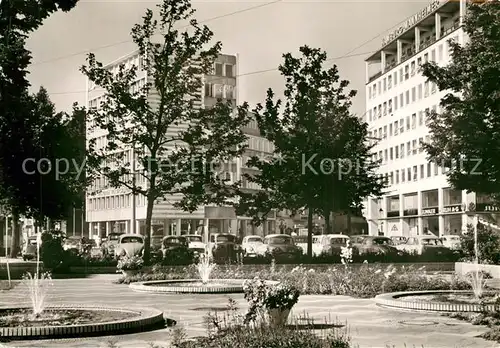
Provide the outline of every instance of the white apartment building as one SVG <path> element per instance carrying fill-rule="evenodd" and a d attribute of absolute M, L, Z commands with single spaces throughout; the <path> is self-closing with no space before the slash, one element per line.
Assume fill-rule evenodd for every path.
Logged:
<path fill-rule="evenodd" d="M 233 208 L 227 207 L 205 206 L 192 213 L 188 213 L 175 208 L 173 204 L 180 197 L 168 196 L 156 202 L 153 210 L 152 237 L 160 237 L 166 235 L 177 235 L 189 233 L 201 233 L 203 227 L 211 233 L 225 232 L 245 234 L 251 231 L 256 234 L 264 234 L 269 230 L 274 229 L 275 218 L 271 218 L 267 223 L 258 227 L 252 225 L 249 218 L 236 216 Z M 134 197 L 127 188 L 114 189 L 109 187 L 106 178 L 102 178 L 94 183 L 94 187 L 90 188 L 89 192 L 100 192 L 96 194 L 86 194 L 87 205 L 86 220 L 89 225 L 90 234 L 104 237 L 113 232 L 139 233 L 144 234 L 147 201 L 141 194 Z M 208 107 L 215 104 L 218 97 L 238 103 L 237 92 L 237 56 L 221 54 L 214 64 L 213 75 L 204 76 L 204 86 L 200 92 L 200 100 L 195 107 Z M 256 122 L 251 122 L 244 130 L 249 139 L 248 154 L 261 154 L 272 153 L 273 149 L 271 144 L 258 133 Z M 130 87 L 136 90 L 146 83 L 148 76 L 141 68 L 141 58 L 136 51 L 113 62 L 106 66 L 111 71 L 118 69 L 121 64 L 128 66 L 134 65 L 138 66 L 137 81 Z M 245 164 L 247 155 L 228 164 L 228 179 L 235 181 L 240 180 L 242 173 L 249 169 Z M 89 85 L 87 89 L 87 108 L 98 108 L 103 97 L 103 91 Z M 88 139 L 97 138 L 97 145 L 106 143 L 106 133 L 99 129 L 88 130 Z M 157 102 L 158 95 L 154 92 L 149 95 L 150 103 Z M 138 175 L 136 180 L 138 185 L 145 185 L 146 181 L 142 176 Z M 183 129 L 187 125 L 181 125 L 170 130 L 174 134 Z M 124 149 L 128 163 L 132 155 L 131 149 Z M 245 182 L 244 187 L 251 189 L 257 189 Z M 135 210 L 133 206 L 135 201 Z"/>
<path fill-rule="evenodd" d="M 454 40 L 462 44 L 465 39 L 462 24 L 466 8 L 466 1 L 440 0 L 432 2 L 385 38 L 381 48 L 366 60 L 366 112 L 364 116 L 369 125 L 371 141 L 375 141 L 374 158 L 382 162 L 379 172 L 388 180 L 389 186 L 386 193 L 381 199 L 371 198 L 366 201 L 364 214 L 368 221 L 370 235 L 405 236 L 424 234 L 430 232 L 437 235 L 450 234 L 461 234 L 477 215 L 489 222 L 498 208 L 488 202 L 486 198 L 452 189 L 446 179 L 446 168 L 438 164 L 428 162 L 420 143 L 429 141 L 429 131 L 426 125 L 426 113 L 430 110 L 439 111 L 440 100 L 447 93 L 438 91 L 436 85 L 428 82 L 419 72 L 419 65 L 432 60 L 440 65 L 446 65 L 450 60 L 449 40 Z"/>

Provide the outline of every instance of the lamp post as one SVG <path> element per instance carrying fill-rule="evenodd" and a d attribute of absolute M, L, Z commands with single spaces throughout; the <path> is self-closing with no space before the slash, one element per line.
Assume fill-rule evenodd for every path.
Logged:
<path fill-rule="evenodd" d="M 380 218 L 383 212 L 383 209 L 381 208 L 379 209 L 378 222 L 379 220 L 378 227 L 378 232 L 379 236 L 382 232 L 383 235 L 382 227 L 383 229 L 383 221 L 380 221 Z"/>

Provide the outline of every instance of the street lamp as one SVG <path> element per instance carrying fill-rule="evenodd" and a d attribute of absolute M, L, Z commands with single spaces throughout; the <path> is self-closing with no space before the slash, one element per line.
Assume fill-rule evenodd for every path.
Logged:
<path fill-rule="evenodd" d="M 383 221 L 380 221 L 380 218 L 383 212 L 383 210 L 381 207 L 379 210 L 378 222 L 379 221 L 378 231 L 379 229 L 378 233 L 379 235 L 384 232 L 382 232 L 383 226 Z"/>

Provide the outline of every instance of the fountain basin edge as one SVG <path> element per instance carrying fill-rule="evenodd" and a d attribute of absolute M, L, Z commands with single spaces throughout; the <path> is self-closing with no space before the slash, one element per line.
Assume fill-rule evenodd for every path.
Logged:
<path fill-rule="evenodd" d="M 443 312 L 447 313 L 458 312 L 473 312 L 496 311 L 500 310 L 500 305 L 488 304 L 483 305 L 479 304 L 438 302 L 437 301 L 429 302 L 408 300 L 404 300 L 405 297 L 413 296 L 426 295 L 451 294 L 472 294 L 473 292 L 469 290 L 431 290 L 427 291 L 417 291 L 397 292 L 380 294 L 375 297 L 375 302 L 377 306 L 392 309 L 429 312 Z M 489 291 L 484 292 L 488 294 L 492 294 L 495 292 Z"/>
<path fill-rule="evenodd" d="M 49 305 L 44 309 L 53 311 L 62 310 L 108 311 L 119 312 L 138 315 L 130 318 L 119 320 L 88 324 L 84 324 L 44 326 L 21 327 L 0 327 L 0 339 L 17 340 L 26 340 L 77 337 L 86 337 L 99 336 L 111 334 L 115 335 L 120 334 L 149 331 L 165 327 L 165 320 L 161 311 L 153 308 L 134 308 L 126 309 L 118 307 L 91 305 L 82 305 L 62 304 L 60 305 Z M 21 306 L 1 306 L 0 310 L 18 310 L 31 309 L 31 306 L 19 305 Z"/>
<path fill-rule="evenodd" d="M 243 293 L 243 284 L 246 279 L 211 279 L 208 283 L 216 283 L 218 286 L 211 286 L 195 285 L 189 286 L 188 283 L 200 283 L 200 279 L 176 279 L 174 280 L 158 280 L 152 281 L 136 282 L 129 284 L 129 288 L 138 292 L 143 292 L 163 294 L 169 294 L 167 293 L 175 294 L 188 293 L 211 294 Z M 271 284 L 276 284 L 279 282 L 271 281 L 265 281 Z M 163 284 L 165 286 L 159 286 Z"/>

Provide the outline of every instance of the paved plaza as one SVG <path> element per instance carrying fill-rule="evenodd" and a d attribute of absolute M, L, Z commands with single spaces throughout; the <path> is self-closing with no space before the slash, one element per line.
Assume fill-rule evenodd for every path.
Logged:
<path fill-rule="evenodd" d="M 435 314 L 393 311 L 377 307 L 372 299 L 355 299 L 344 296 L 314 295 L 316 296 L 302 296 L 291 315 L 301 316 L 305 313 L 317 323 L 323 323 L 327 320 L 347 325 L 354 344 L 362 348 L 369 347 L 409 347 L 432 347 L 477 348 L 498 347 L 500 345 L 475 337 L 486 331 L 485 327 L 477 326 Z M 227 295 L 165 295 L 133 292 L 127 285 L 114 284 L 120 275 L 97 275 L 84 279 L 76 279 L 54 280 L 49 299 L 50 304 L 70 303 L 77 304 L 98 304 L 123 307 L 138 306 L 154 307 L 163 311 L 166 317 L 177 321 L 178 325 L 184 327 L 190 336 L 202 335 L 206 332 L 203 318 L 211 308 L 226 307 L 229 296 L 239 302 L 242 312 L 247 304 L 241 294 Z M 109 347 L 109 342 L 113 342 L 117 348 L 149 348 L 151 343 L 164 347 L 169 347 L 170 328 L 150 332 L 110 337 L 31 341 L 20 341 L 7 343 L 6 347 L 71 347 L 84 348 Z M 27 303 L 25 287 L 21 284 L 12 290 L 0 292 L 0 305 L 7 305 Z"/>

